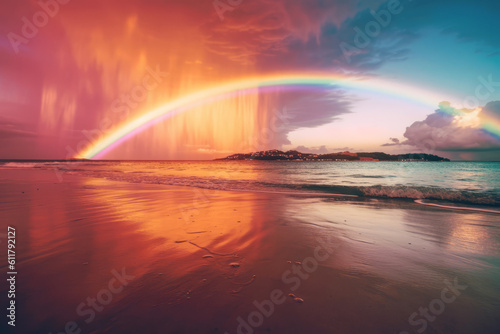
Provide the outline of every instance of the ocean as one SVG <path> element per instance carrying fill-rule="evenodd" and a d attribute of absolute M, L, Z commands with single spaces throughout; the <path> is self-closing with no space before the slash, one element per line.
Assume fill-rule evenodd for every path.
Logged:
<path fill-rule="evenodd" d="M 33 168 L 53 170 L 61 182 L 66 174 L 75 174 L 124 182 L 186 186 L 217 190 L 275 192 L 289 192 L 301 194 L 326 194 L 362 198 L 384 198 L 408 200 L 419 200 L 419 204 L 430 203 L 435 205 L 468 204 L 475 206 L 500 206 L 500 162 L 334 162 L 260 161 L 249 160 L 245 161 L 93 161 L 57 162 L 53 161 L 37 162 L 2 162 L 0 168 Z"/>

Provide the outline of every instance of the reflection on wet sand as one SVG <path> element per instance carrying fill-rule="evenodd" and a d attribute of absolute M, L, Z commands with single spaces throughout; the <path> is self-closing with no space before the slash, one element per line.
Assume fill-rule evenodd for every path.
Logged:
<path fill-rule="evenodd" d="M 114 184 L 111 192 L 109 185 L 104 188 L 99 186 L 100 180 L 87 180 L 89 196 L 96 205 L 105 205 L 118 217 L 123 221 L 134 226 L 137 233 L 151 242 L 148 253 L 143 255 L 143 262 L 152 264 L 159 263 L 172 265 L 167 274 L 172 278 L 180 278 L 188 273 L 195 261 L 204 264 L 218 257 L 223 257 L 231 261 L 252 261 L 251 255 L 256 252 L 250 252 L 243 260 L 241 256 L 249 246 L 259 250 L 259 244 L 265 232 L 262 225 L 263 221 L 255 207 L 265 205 L 265 201 L 251 193 L 226 193 L 222 195 L 212 191 L 206 201 L 199 205 L 194 204 L 186 210 L 184 204 L 193 202 L 194 193 L 192 188 L 178 188 L 173 191 L 167 190 L 161 186 L 147 186 L 140 189 L 130 189 L 130 185 Z"/>
<path fill-rule="evenodd" d="M 22 303 L 25 315 L 34 321 L 24 324 L 28 330 L 54 330 L 64 327 L 65 322 L 75 320 L 87 328 L 98 327 L 98 317 L 95 323 L 85 324 L 75 311 L 78 305 L 107 286 L 112 276 L 111 271 L 126 268 L 126 272 L 135 277 L 134 282 L 115 301 L 136 293 L 138 297 L 128 305 L 147 303 L 146 309 L 164 304 L 177 304 L 189 299 L 199 288 L 207 298 L 211 294 L 207 287 L 217 281 L 224 283 L 212 292 L 214 297 L 220 294 L 238 293 L 255 279 L 249 269 L 261 250 L 269 250 L 273 246 L 261 247 L 262 238 L 271 230 L 272 225 L 264 226 L 268 220 L 273 220 L 273 215 L 261 211 L 267 204 L 266 197 L 248 193 L 224 193 L 220 197 L 213 190 L 207 202 L 187 212 L 181 208 L 187 203 L 193 203 L 193 188 L 178 188 L 149 185 L 134 185 L 110 182 L 102 179 L 82 179 L 57 184 L 46 180 L 37 185 L 17 184 L 6 187 L 3 196 L 15 198 L 14 193 L 25 192 L 19 199 L 25 202 L 30 210 L 14 210 L 15 206 L 10 205 L 12 215 L 9 221 L 18 221 L 22 251 L 23 283 L 25 287 L 20 298 L 30 299 L 30 303 Z M 118 304 L 114 302 L 102 311 L 102 318 L 109 320 L 105 315 L 113 313 Z"/>

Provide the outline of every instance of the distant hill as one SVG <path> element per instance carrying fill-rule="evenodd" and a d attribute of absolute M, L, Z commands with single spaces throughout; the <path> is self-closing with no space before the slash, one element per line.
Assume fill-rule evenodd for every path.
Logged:
<path fill-rule="evenodd" d="M 301 161 L 450 161 L 449 159 L 443 158 L 435 155 L 422 153 L 413 153 L 396 155 L 392 155 L 381 152 L 373 152 L 353 153 L 348 151 L 336 153 L 322 154 L 302 153 L 294 150 L 286 151 L 286 152 L 278 150 L 270 150 L 266 151 L 262 151 L 249 153 L 237 153 L 221 159 L 214 159 L 217 160 L 278 160 Z"/>

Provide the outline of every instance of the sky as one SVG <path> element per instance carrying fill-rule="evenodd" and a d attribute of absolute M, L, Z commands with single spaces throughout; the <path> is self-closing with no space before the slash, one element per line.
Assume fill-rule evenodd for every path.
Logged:
<path fill-rule="evenodd" d="M 78 157 L 109 159 L 214 159 L 235 153 L 271 149 L 297 149 L 304 152 L 327 153 L 349 150 L 353 152 L 430 153 L 457 160 L 500 160 L 500 2 L 491 0 L 359 0 L 105 0 L 2 0 L 0 4 L 0 159 L 64 159 Z M 319 75 L 334 78 L 329 85 L 287 85 L 265 88 L 256 86 L 194 101 L 191 96 L 229 83 L 282 74 L 304 77 Z M 86 154 L 104 141 L 134 126 L 152 111 L 183 100 L 190 102 L 157 119 L 154 124 L 124 137 L 97 155 Z M 363 84 L 345 84 L 352 79 Z"/>

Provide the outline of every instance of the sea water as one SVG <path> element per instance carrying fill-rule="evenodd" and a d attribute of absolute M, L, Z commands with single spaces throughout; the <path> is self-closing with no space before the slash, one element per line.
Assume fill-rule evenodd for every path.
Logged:
<path fill-rule="evenodd" d="M 371 162 L 353 161 L 349 162 L 321 161 L 265 161 L 247 160 L 245 161 L 85 161 L 59 162 L 55 161 L 33 162 L 1 162 L 0 168 L 37 168 L 53 170 L 59 180 L 63 181 L 65 175 L 76 174 L 127 182 L 160 184 L 186 186 L 221 190 L 335 194 L 363 198 L 382 198 L 444 201 L 448 203 L 464 203 L 478 205 L 500 206 L 500 162 Z"/>

